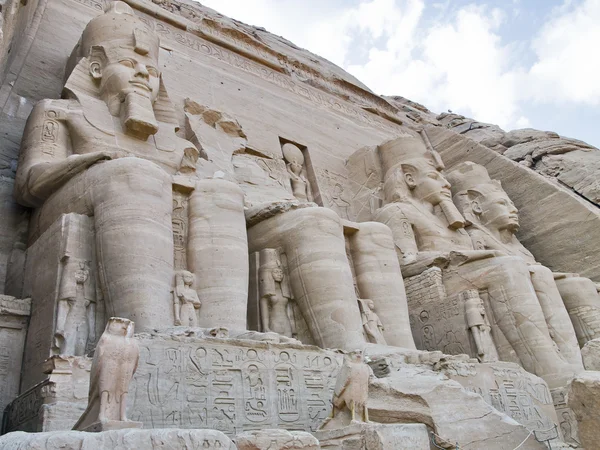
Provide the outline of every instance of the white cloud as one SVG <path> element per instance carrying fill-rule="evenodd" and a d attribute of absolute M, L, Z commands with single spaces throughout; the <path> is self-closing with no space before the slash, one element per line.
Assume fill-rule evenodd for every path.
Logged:
<path fill-rule="evenodd" d="M 593 105 L 600 105 L 600 83 L 597 78 L 600 71 L 600 26 L 600 0 L 585 0 L 573 8 L 570 1 L 555 11 L 563 14 L 554 17 L 543 26 L 531 45 L 538 59 L 530 70 L 526 82 L 531 96 L 535 101 L 557 103 L 561 102 L 578 103 Z"/>

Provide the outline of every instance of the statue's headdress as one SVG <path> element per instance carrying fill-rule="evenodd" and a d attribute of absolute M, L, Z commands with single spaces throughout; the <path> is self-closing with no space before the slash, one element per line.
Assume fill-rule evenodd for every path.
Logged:
<path fill-rule="evenodd" d="M 477 220 L 474 215 L 471 209 L 471 205 L 472 201 L 482 196 L 494 193 L 504 193 L 499 181 L 491 179 L 485 167 L 475 163 L 468 161 L 460 164 L 453 169 L 447 176 L 450 183 L 454 202 L 460 211 L 468 221 L 472 223 Z"/>
<path fill-rule="evenodd" d="M 377 147 L 384 175 L 384 193 L 386 202 L 403 201 L 408 195 L 408 187 L 404 180 L 403 174 L 410 171 L 419 170 L 443 170 L 444 166 L 439 154 L 433 150 L 428 149 L 423 139 L 419 136 L 409 136 L 396 138 L 385 142 Z"/>

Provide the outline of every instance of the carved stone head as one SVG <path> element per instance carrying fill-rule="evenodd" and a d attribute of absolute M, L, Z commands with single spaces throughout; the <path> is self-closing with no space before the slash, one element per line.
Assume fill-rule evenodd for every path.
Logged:
<path fill-rule="evenodd" d="M 517 232 L 519 228 L 518 211 L 514 204 L 502 188 L 500 182 L 491 179 L 483 166 L 470 162 L 465 162 L 456 167 L 449 176 L 452 181 L 453 198 L 457 206 L 469 221 L 487 228 L 493 231 L 500 231 L 507 230 L 513 233 Z"/>
<path fill-rule="evenodd" d="M 116 1 L 109 4 L 104 14 L 93 19 L 84 30 L 81 40 L 80 54 L 89 58 L 89 71 L 91 76 L 98 81 L 101 95 L 105 98 L 122 97 L 132 92 L 148 98 L 153 102 L 157 99 L 159 91 L 160 77 L 158 62 L 159 39 L 134 13 L 131 7 L 122 1 Z"/>
<path fill-rule="evenodd" d="M 185 286 L 187 286 L 191 287 L 193 284 L 195 280 L 195 278 L 194 274 L 188 271 L 182 271 L 182 278 Z"/>
<path fill-rule="evenodd" d="M 130 134 L 144 140 L 158 132 L 158 122 L 170 123 L 177 129 L 177 120 L 175 112 L 166 92 L 159 69 L 159 37 L 134 12 L 130 6 L 121 1 L 113 1 L 107 6 L 105 13 L 92 19 L 86 27 L 79 42 L 71 55 L 66 72 L 67 76 L 64 93 L 65 97 L 77 97 L 81 102 L 84 96 L 102 99 L 106 104 L 111 115 L 121 117 L 124 130 Z"/>
<path fill-rule="evenodd" d="M 105 333 L 117 336 L 132 337 L 134 332 L 134 322 L 128 319 L 117 317 L 111 317 L 108 321 L 105 329 Z"/>
<path fill-rule="evenodd" d="M 378 147 L 385 174 L 384 185 L 385 203 L 391 203 L 397 201 L 404 201 L 411 198 L 436 205 L 451 198 L 450 185 L 442 173 L 444 167 L 439 156 L 435 152 L 429 151 L 422 140 L 417 137 L 401 138 L 386 142 Z"/>

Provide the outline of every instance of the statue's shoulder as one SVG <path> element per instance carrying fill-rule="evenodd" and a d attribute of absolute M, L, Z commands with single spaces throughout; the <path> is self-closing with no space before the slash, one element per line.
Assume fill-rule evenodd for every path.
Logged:
<path fill-rule="evenodd" d="M 407 220 L 411 222 L 415 219 L 417 212 L 415 207 L 408 203 L 397 202 L 393 202 L 386 205 L 380 208 L 376 211 L 375 218 L 376 221 L 385 222 L 392 220 Z"/>
<path fill-rule="evenodd" d="M 66 120 L 71 116 L 75 114 L 81 114 L 82 112 L 81 104 L 76 99 L 42 99 L 35 105 L 30 116 L 36 119 L 62 121 Z"/>

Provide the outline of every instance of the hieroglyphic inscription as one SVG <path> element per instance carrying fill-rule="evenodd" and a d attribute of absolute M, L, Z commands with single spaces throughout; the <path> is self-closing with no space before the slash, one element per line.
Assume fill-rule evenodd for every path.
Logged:
<path fill-rule="evenodd" d="M 210 339 L 186 338 L 175 341 L 165 336 L 165 340 L 140 338 L 140 362 L 130 389 L 129 415 L 132 420 L 141 421 L 147 428 L 206 428 L 218 429 L 230 435 L 243 431 L 282 427 L 295 430 L 314 431 L 330 412 L 332 393 L 340 363 L 340 356 L 333 353 L 288 348 L 272 344 L 268 347 L 260 343 L 250 342 L 255 347 L 216 343 Z"/>
<path fill-rule="evenodd" d="M 539 431 L 553 429 L 556 417 L 550 392 L 545 382 L 540 378 L 528 373 L 514 364 L 509 363 L 478 364 L 476 374 L 467 378 L 458 376 L 450 372 L 446 372 L 449 376 L 462 384 L 467 390 L 481 395 L 486 402 L 498 410 L 506 414 L 523 425 L 530 430 Z"/>
<path fill-rule="evenodd" d="M 579 438 L 578 427 L 577 421 L 573 412 L 567 405 L 566 392 L 567 388 L 556 388 L 551 391 L 552 400 L 557 414 L 561 433 L 565 442 L 575 447 L 581 447 L 581 442 Z"/>
<path fill-rule="evenodd" d="M 447 297 L 443 283 L 441 269 L 435 267 L 426 270 L 421 275 L 405 278 L 405 287 L 408 301 L 412 332 L 417 348 L 430 351 L 441 351 L 450 355 L 467 354 L 476 358 L 477 352 L 470 340 L 464 314 L 464 304 L 460 302 L 456 296 Z"/>
<path fill-rule="evenodd" d="M 173 193 L 173 203 L 172 224 L 174 248 L 174 266 L 176 270 L 187 270 L 187 253 L 188 221 L 188 196 L 184 193 L 174 190 Z"/>

